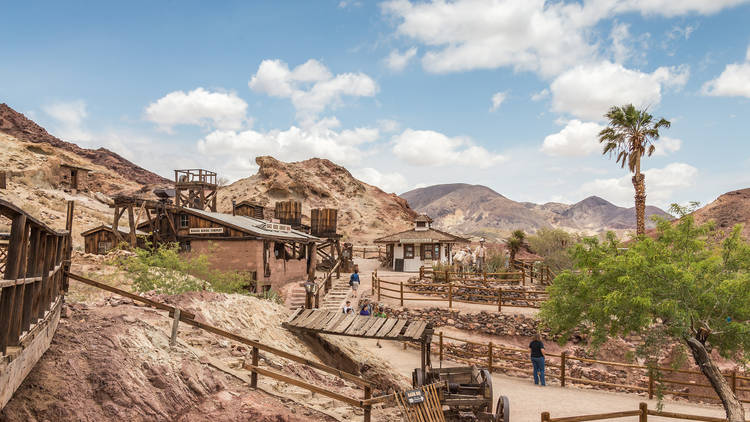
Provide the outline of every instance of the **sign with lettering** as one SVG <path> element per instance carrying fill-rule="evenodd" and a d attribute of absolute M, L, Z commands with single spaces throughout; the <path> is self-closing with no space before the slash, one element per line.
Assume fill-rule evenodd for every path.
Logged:
<path fill-rule="evenodd" d="M 223 227 L 219 227 L 215 228 L 211 227 L 213 228 L 190 228 L 189 231 L 190 234 L 219 234 L 224 233 L 224 229 Z"/>
<path fill-rule="evenodd" d="M 405 396 L 409 405 L 413 405 L 421 403 L 425 401 L 424 392 L 420 389 L 416 389 L 414 390 L 410 390 L 405 392 Z"/>
<path fill-rule="evenodd" d="M 429 243 L 433 243 L 432 239 L 426 238 L 403 238 L 405 239 L 400 239 L 400 243 L 405 244 L 418 244 Z"/>

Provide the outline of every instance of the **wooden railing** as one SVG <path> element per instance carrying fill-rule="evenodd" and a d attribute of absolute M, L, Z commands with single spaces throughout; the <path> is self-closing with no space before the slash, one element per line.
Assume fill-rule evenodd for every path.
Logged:
<path fill-rule="evenodd" d="M 251 347 L 251 363 L 243 363 L 243 368 L 251 372 L 250 386 L 256 389 L 259 376 L 266 376 L 325 396 L 363 410 L 365 422 L 371 422 L 372 404 L 388 400 L 390 396 L 372 398 L 372 383 L 358 376 L 318 362 L 285 351 L 196 320 L 195 315 L 187 311 L 122 290 L 76 274 L 67 274 L 71 279 L 105 290 L 121 295 L 167 312 L 173 320 L 172 333 L 172 345 L 176 341 L 178 323 L 182 322 L 211 333 Z M 363 389 L 363 399 L 355 398 L 331 391 L 329 387 L 322 387 L 280 372 L 260 366 L 260 355 L 261 351 L 283 358 L 338 377 Z"/>
<path fill-rule="evenodd" d="M 0 214 L 11 220 L 11 229 L 5 253 L 3 278 L 0 282 L 0 355 L 6 355 L 9 348 L 22 348 L 28 339 L 33 339 L 37 329 L 41 324 L 61 302 L 61 297 L 67 288 L 67 279 L 64 274 L 64 267 L 69 265 L 71 249 L 70 229 L 72 225 L 73 201 L 68 201 L 68 215 L 66 223 L 67 231 L 56 231 L 32 217 L 19 208 L 8 202 L 0 199 Z"/>
<path fill-rule="evenodd" d="M 510 284 L 525 284 L 525 277 L 523 271 L 495 272 L 464 272 L 448 270 L 442 271 L 436 271 L 428 267 L 420 266 L 419 278 L 425 280 L 429 280 L 447 282 L 457 281 L 458 282 L 477 282 L 486 283 L 490 282 Z"/>
<path fill-rule="evenodd" d="M 503 287 L 489 288 L 491 287 L 469 286 L 459 283 L 432 283 L 428 284 L 396 282 L 383 279 L 374 272 L 372 274 L 373 288 L 373 294 L 377 295 L 378 302 L 383 298 L 398 299 L 401 307 L 405 302 L 416 301 L 445 302 L 448 308 L 452 308 L 454 303 L 461 303 L 491 306 L 500 312 L 504 306 L 534 308 L 539 308 L 541 302 L 547 300 L 547 292 L 540 290 L 526 290 Z"/>
<path fill-rule="evenodd" d="M 520 270 L 523 273 L 524 283 L 527 279 L 531 283 L 551 284 L 554 279 L 555 279 L 556 275 L 549 267 L 549 266 L 538 260 L 522 260 L 516 259 L 511 262 L 513 268 Z"/>
<path fill-rule="evenodd" d="M 663 418 L 670 418 L 684 420 L 711 422 L 724 422 L 728 419 L 721 418 L 670 412 L 648 409 L 647 403 L 640 402 L 638 410 L 624 411 L 605 413 L 553 418 L 551 417 L 549 412 L 543 412 L 541 415 L 541 422 L 572 422 L 595 421 L 637 416 L 640 422 L 648 422 L 648 416 L 655 416 Z"/>
<path fill-rule="evenodd" d="M 547 378 L 557 379 L 563 388 L 573 383 L 647 394 L 650 399 L 660 393 L 689 398 L 719 400 L 711 386 L 701 371 L 665 367 L 640 365 L 631 363 L 597 360 L 572 356 L 564 350 L 561 354 L 545 353 L 546 360 L 545 367 L 551 370 L 544 371 Z M 532 371 L 528 349 L 507 346 L 491 342 L 478 342 L 447 335 L 442 332 L 437 333 L 438 347 L 432 349 L 438 356 L 440 361 L 448 358 L 461 362 L 485 365 L 490 372 L 531 375 Z M 588 372 L 582 370 L 580 376 L 572 376 L 575 370 L 572 364 L 575 360 L 590 366 L 599 365 L 607 368 L 607 373 L 615 374 L 611 377 L 619 381 L 623 378 L 622 371 L 637 371 L 646 376 L 645 382 L 636 385 L 619 382 L 606 382 L 589 378 Z M 723 372 L 732 389 L 741 401 L 750 404 L 750 376 L 739 374 L 735 368 L 732 372 Z M 674 391 L 670 389 L 685 387 L 704 390 L 704 394 L 687 391 Z M 692 380 L 677 380 L 676 376 L 692 377 Z"/>
<path fill-rule="evenodd" d="M 373 259 L 381 259 L 386 256 L 386 251 L 384 246 L 376 245 L 356 245 L 352 247 L 352 258 Z"/>

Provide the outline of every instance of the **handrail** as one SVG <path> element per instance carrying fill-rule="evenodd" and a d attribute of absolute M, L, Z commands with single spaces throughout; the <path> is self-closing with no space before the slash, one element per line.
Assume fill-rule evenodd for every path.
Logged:
<path fill-rule="evenodd" d="M 648 416 L 655 416 L 667 418 L 708 422 L 724 422 L 728 419 L 705 416 L 687 414 L 648 409 L 647 403 L 641 402 L 638 410 L 613 412 L 597 414 L 552 418 L 549 412 L 542 412 L 541 417 L 541 422 L 572 422 L 595 421 L 634 416 L 638 416 L 640 422 L 648 422 Z"/>

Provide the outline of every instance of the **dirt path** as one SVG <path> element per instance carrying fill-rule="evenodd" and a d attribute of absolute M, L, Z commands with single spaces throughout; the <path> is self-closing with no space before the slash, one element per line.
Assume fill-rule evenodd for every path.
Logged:
<path fill-rule="evenodd" d="M 657 401 L 633 394 L 616 393 L 596 390 L 568 387 L 564 388 L 554 385 L 543 387 L 535 386 L 532 380 L 497 374 L 493 374 L 494 403 L 501 394 L 509 397 L 511 406 L 511 422 L 536 422 L 540 420 L 540 416 L 543 411 L 549 411 L 552 417 L 559 417 L 630 410 L 637 410 L 640 402 L 647 402 L 649 407 L 654 410 L 657 406 Z M 411 348 L 404 350 L 401 343 L 381 341 L 382 348 L 376 347 L 374 340 L 358 340 L 362 346 L 387 359 L 399 371 L 410 378 L 412 370 L 420 365 L 419 352 Z M 723 410 L 718 406 L 669 401 L 664 400 L 664 410 L 674 412 L 708 416 L 723 417 Z M 649 417 L 649 421 L 672 421 L 676 420 L 654 417 Z M 444 366 L 459 366 L 458 363 L 444 361 Z M 636 421 L 635 417 L 630 421 Z"/>

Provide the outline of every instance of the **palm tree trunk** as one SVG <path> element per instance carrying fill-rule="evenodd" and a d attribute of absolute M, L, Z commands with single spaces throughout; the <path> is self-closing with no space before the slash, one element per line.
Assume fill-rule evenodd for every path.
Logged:
<path fill-rule="evenodd" d="M 632 182 L 635 189 L 635 207 L 637 224 L 636 229 L 636 234 L 639 236 L 645 234 L 645 204 L 646 200 L 645 187 L 645 175 L 639 172 L 637 172 L 632 178 Z"/>
<path fill-rule="evenodd" d="M 707 377 L 721 401 L 725 410 L 729 422 L 745 422 L 745 415 L 743 407 L 724 376 L 711 358 L 703 343 L 699 340 L 693 337 L 687 337 L 685 340 L 691 351 L 695 361 L 698 365 L 705 376 Z"/>

